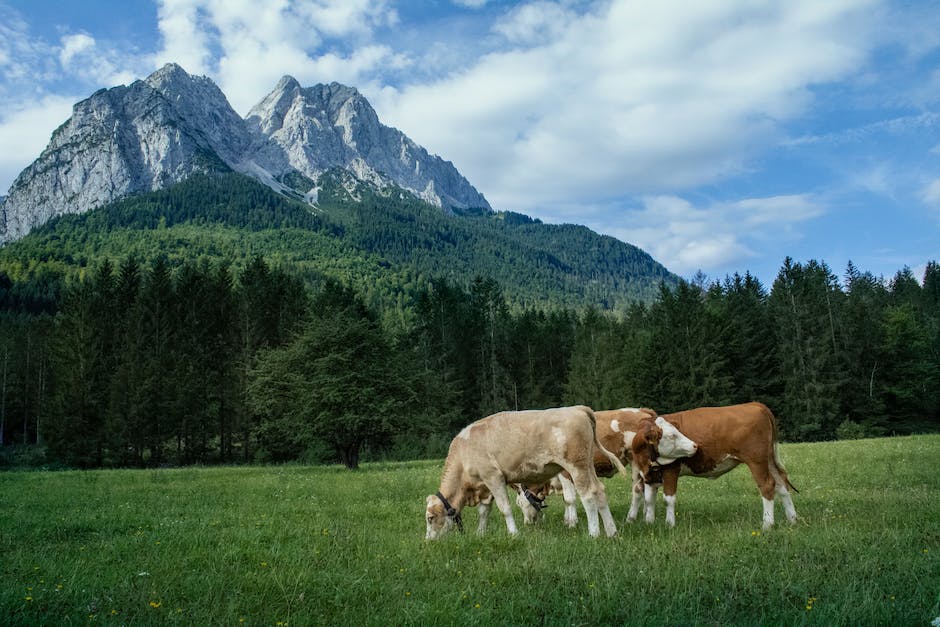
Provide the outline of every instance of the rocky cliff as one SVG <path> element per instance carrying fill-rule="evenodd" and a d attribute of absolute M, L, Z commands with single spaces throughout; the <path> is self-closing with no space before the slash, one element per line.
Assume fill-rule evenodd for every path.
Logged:
<path fill-rule="evenodd" d="M 286 77 L 242 119 L 232 108 L 223 93 L 209 78 L 191 76 L 176 64 L 168 64 L 142 81 L 99 91 L 74 106 L 72 116 L 53 133 L 50 143 L 37 159 L 16 178 L 6 198 L 0 202 L 0 243 L 17 239 L 39 224 L 64 213 L 80 213 L 135 192 L 158 190 L 183 181 L 195 172 L 234 170 L 251 176 L 278 190 L 296 192 L 315 199 L 316 181 L 325 171 L 339 167 L 380 188 L 393 185 L 408 189 L 426 201 L 444 208 L 490 207 L 484 197 L 448 162 L 430 154 L 399 131 L 381 124 L 370 104 L 356 89 L 335 83 L 304 88 L 293 78 Z"/>

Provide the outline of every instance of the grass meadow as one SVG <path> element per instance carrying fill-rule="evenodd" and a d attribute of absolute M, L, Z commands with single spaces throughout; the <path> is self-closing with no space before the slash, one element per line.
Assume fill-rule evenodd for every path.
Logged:
<path fill-rule="evenodd" d="M 675 529 L 665 528 L 661 496 L 656 525 L 625 524 L 629 493 L 622 478 L 605 480 L 620 534 L 615 538 L 588 538 L 582 511 L 576 531 L 563 527 L 561 497 L 554 497 L 541 524 L 510 538 L 495 509 L 486 536 L 475 535 L 476 510 L 465 511 L 466 532 L 432 543 L 424 542 L 424 496 L 435 491 L 443 461 L 365 465 L 355 473 L 338 467 L 245 467 L 0 473 L 0 624 L 213 625 L 603 625 L 930 625 L 940 614 L 940 435 L 865 440 L 782 445 L 780 454 L 799 493 L 793 498 L 801 521 L 791 529 L 777 507 L 778 529 L 760 532 L 761 504 L 746 467 L 715 480 L 681 479 Z"/>

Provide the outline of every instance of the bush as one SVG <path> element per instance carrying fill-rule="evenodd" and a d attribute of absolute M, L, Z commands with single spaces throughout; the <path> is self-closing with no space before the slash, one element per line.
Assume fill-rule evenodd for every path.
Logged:
<path fill-rule="evenodd" d="M 46 447 L 38 445 L 12 445 L 0 447 L 0 469 L 8 470 L 17 469 L 45 469 L 48 462 Z"/>
<path fill-rule="evenodd" d="M 846 419 L 836 427 L 836 437 L 840 440 L 844 440 L 863 439 L 871 435 L 864 425 L 858 423 L 848 419 Z"/>

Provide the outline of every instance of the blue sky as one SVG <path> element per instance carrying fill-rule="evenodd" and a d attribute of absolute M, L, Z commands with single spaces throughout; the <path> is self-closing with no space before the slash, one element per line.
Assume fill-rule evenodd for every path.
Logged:
<path fill-rule="evenodd" d="M 337 80 L 360 88 L 385 122 L 454 164 L 499 210 L 517 210 L 549 222 L 576 222 L 642 247 L 676 273 L 689 278 L 699 269 L 712 279 L 749 271 L 770 287 L 785 257 L 823 260 L 841 277 L 848 262 L 887 279 L 906 265 L 919 274 L 927 260 L 940 260 L 940 7 L 936 3 L 829 0 L 680 2 L 540 0 L 530 2 L 419 0 L 123 0 L 0 0 L 0 194 L 44 147 L 52 131 L 69 117 L 71 105 L 98 89 L 140 79 L 170 60 L 216 81 L 242 115 L 288 73 L 306 85 Z"/>

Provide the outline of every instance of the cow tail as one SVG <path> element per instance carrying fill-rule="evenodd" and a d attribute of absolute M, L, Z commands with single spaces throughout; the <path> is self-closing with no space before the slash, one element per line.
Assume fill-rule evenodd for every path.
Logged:
<path fill-rule="evenodd" d="M 632 481 L 632 478 L 619 458 L 603 446 L 598 439 L 596 431 L 596 419 L 592 411 L 588 411 L 591 418 L 592 431 L 594 438 L 594 444 L 611 462 L 617 469 L 620 474 Z"/>
<path fill-rule="evenodd" d="M 778 447 L 776 439 L 773 444 L 773 460 L 774 464 L 779 471 L 782 471 L 782 476 L 789 490 L 799 494 L 799 490 L 792 484 L 780 459 L 778 451 Z"/>
<path fill-rule="evenodd" d="M 781 476 L 786 484 L 788 489 L 799 494 L 799 490 L 793 485 L 788 476 L 780 458 L 778 448 L 778 429 L 775 417 L 772 411 L 765 405 L 761 403 L 772 426 L 772 432 L 773 462 L 775 466 L 782 474 Z"/>

